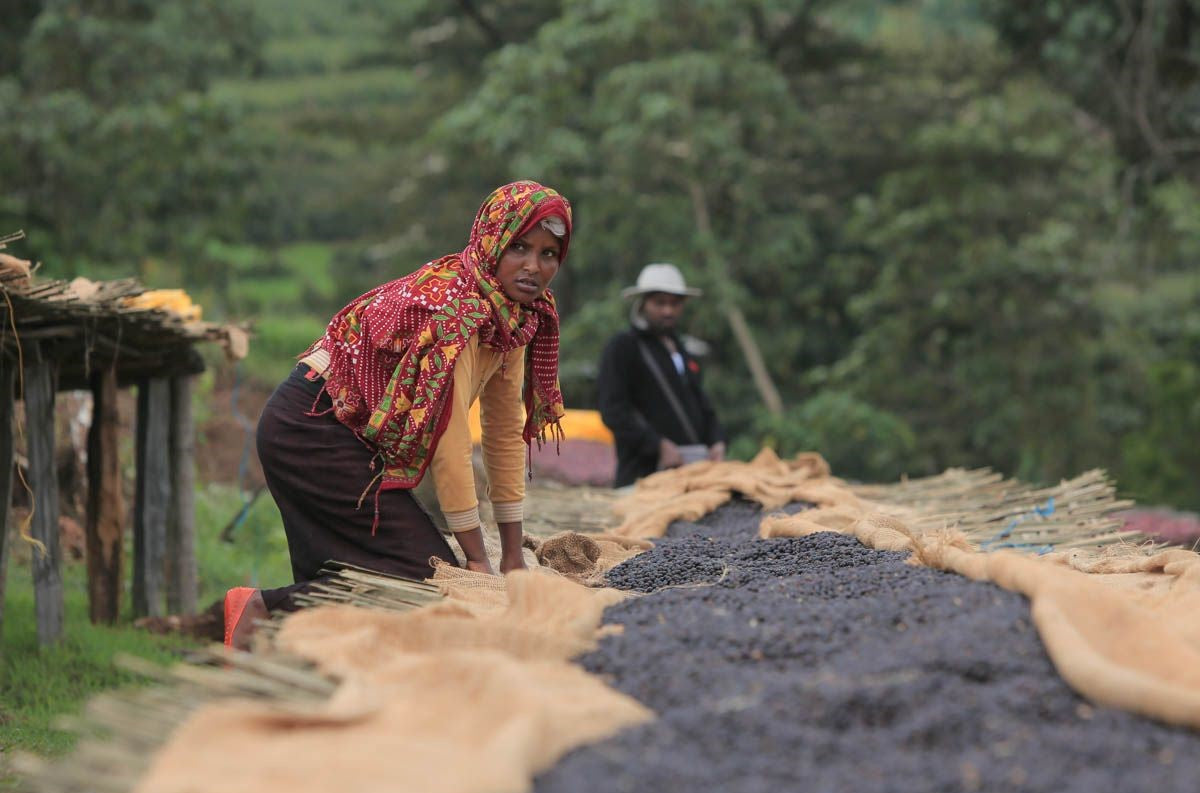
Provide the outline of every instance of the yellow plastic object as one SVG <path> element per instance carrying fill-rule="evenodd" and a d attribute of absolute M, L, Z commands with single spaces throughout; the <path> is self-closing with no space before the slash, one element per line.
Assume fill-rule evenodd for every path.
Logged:
<path fill-rule="evenodd" d="M 126 298 L 125 303 L 128 307 L 155 310 L 164 310 L 175 314 L 187 321 L 196 321 L 201 319 L 202 307 L 192 302 L 190 297 L 183 289 L 159 289 L 146 291 L 139 295 Z"/>
<path fill-rule="evenodd" d="M 594 410 L 568 409 L 560 422 L 567 440 L 586 440 L 598 442 L 611 446 L 614 444 L 613 436 L 601 420 L 599 412 Z M 476 402 L 471 408 L 469 420 L 473 441 L 478 444 L 481 440 L 480 404 Z"/>

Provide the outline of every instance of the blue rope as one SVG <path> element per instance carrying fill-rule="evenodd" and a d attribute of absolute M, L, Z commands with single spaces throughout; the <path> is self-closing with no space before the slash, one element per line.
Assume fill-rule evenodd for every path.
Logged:
<path fill-rule="evenodd" d="M 1055 546 L 1051 544 L 1039 545 L 1033 543 L 1003 543 L 990 546 L 987 550 L 1011 549 L 1032 550 L 1039 556 L 1053 551 Z"/>
<path fill-rule="evenodd" d="M 1030 510 L 1012 519 L 1006 527 L 992 538 L 981 544 L 981 550 L 996 550 L 1004 548 L 1035 550 L 1039 556 L 1051 552 L 1054 548 L 1053 544 L 1041 545 L 1034 543 L 1005 543 L 1001 542 L 1010 536 L 1016 527 L 1028 519 L 1035 516 L 1046 518 L 1055 512 L 1055 498 L 1051 495 L 1044 506 L 1035 506 Z"/>

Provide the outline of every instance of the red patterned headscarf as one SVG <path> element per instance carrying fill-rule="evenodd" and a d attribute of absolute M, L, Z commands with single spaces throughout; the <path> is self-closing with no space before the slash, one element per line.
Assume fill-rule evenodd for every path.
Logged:
<path fill-rule="evenodd" d="M 378 450 L 383 462 L 381 489 L 414 487 L 421 479 L 450 417 L 449 403 L 456 359 L 476 333 L 483 344 L 503 353 L 526 345 L 524 396 L 527 416 L 523 436 L 526 443 L 561 437 L 559 422 L 564 410 L 558 376 L 559 321 L 554 298 L 549 290 L 527 307 L 507 297 L 495 276 L 498 261 L 508 245 L 546 217 L 557 216 L 566 222 L 559 261 L 565 260 L 571 229 L 571 209 L 567 200 L 552 189 L 528 180 L 499 187 L 483 202 L 473 224 L 466 249 L 428 263 L 411 274 L 378 287 L 355 299 L 332 319 L 320 344 L 331 354 L 325 387 L 337 418 Z"/>

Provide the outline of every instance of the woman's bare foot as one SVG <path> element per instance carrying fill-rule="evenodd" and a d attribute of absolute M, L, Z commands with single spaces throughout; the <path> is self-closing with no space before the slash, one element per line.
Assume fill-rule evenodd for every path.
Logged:
<path fill-rule="evenodd" d="M 257 628 L 256 621 L 268 619 L 268 612 L 260 591 L 256 590 L 247 602 L 233 630 L 231 644 L 234 649 L 246 651 L 250 649 L 253 634 Z"/>

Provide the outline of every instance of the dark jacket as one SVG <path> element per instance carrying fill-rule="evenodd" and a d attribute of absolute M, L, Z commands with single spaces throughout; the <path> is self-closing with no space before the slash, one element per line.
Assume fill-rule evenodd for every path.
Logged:
<path fill-rule="evenodd" d="M 702 390 L 699 365 L 684 349 L 679 339 L 675 338 L 676 347 L 684 356 L 684 374 L 680 376 L 665 345 L 652 333 L 632 328 L 613 337 L 605 348 L 598 373 L 597 400 L 602 419 L 615 436 L 617 455 L 615 486 L 622 487 L 657 470 L 660 440 L 664 436 L 679 445 L 698 443 L 709 445 L 725 440 L 724 435 L 711 404 Z M 691 438 L 650 370 L 638 346 L 639 340 L 650 350 L 653 358 L 687 414 L 699 438 Z"/>

